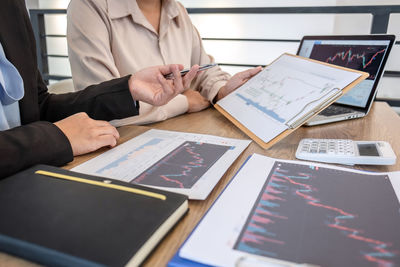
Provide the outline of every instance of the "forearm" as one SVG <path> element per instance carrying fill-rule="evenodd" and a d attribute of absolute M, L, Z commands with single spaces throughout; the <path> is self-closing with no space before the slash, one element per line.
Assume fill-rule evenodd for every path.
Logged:
<path fill-rule="evenodd" d="M 227 82 L 231 76 L 227 73 L 223 71 L 217 66 L 205 71 L 200 73 L 194 80 L 191 87 L 197 90 L 207 99 L 211 101 L 216 97 L 220 90 Z M 205 59 L 201 60 L 199 64 L 208 64 L 214 61 L 210 58 L 209 60 Z"/>
<path fill-rule="evenodd" d="M 113 126 L 118 127 L 126 125 L 142 125 L 161 121 L 180 115 L 184 113 L 188 110 L 188 102 L 185 96 L 181 94 L 179 94 L 165 105 L 157 107 L 143 102 L 140 103 L 140 110 L 139 115 L 122 119 L 114 120 L 110 122 Z"/>
<path fill-rule="evenodd" d="M 130 76 L 116 79 L 91 86 L 81 91 L 72 93 L 55 95 L 48 95 L 47 99 L 41 103 L 42 119 L 54 122 L 79 112 L 86 112 L 91 118 L 101 120 L 106 120 L 108 121 L 133 116 L 138 114 L 139 104 L 133 100 L 128 83 Z"/>
<path fill-rule="evenodd" d="M 221 87 L 220 87 L 217 93 L 214 98 L 213 103 L 214 103 L 220 100 L 225 97 L 225 96 L 229 94 L 227 91 L 227 89 L 225 85 Z"/>

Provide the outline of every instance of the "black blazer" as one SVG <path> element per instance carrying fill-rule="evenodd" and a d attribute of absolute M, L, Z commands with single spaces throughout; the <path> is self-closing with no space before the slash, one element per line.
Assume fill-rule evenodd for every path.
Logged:
<path fill-rule="evenodd" d="M 118 119 L 138 114 L 138 102 L 135 106 L 128 87 L 129 76 L 91 86 L 80 92 L 57 95 L 48 93 L 47 88 L 38 70 L 35 42 L 32 29 L 25 5 L 24 0 L 0 0 L 0 40 L 7 58 L 17 69 L 22 77 L 24 84 L 25 95 L 19 102 L 21 121 L 22 126 L 0 132 L 0 179 L 35 164 L 40 163 L 60 166 L 65 164 L 73 159 L 71 146 L 65 135 L 52 123 L 78 112 L 86 112 L 93 119 L 107 120 Z"/>

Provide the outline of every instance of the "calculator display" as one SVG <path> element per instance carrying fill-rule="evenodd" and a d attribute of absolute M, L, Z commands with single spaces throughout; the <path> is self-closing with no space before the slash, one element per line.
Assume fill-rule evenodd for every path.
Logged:
<path fill-rule="evenodd" d="M 328 139 L 306 138 L 301 140 L 296 153 L 296 158 L 329 163 L 334 163 L 350 165 L 358 164 L 369 165 L 392 165 L 396 163 L 396 155 L 388 142 L 382 141 L 355 141 L 348 139 Z"/>
<path fill-rule="evenodd" d="M 357 144 L 357 145 L 359 152 L 360 156 L 380 156 L 376 146 L 375 144 Z"/>

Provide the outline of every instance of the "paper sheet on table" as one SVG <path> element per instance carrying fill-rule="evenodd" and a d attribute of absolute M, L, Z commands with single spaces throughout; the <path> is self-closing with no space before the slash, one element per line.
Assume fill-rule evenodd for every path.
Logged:
<path fill-rule="evenodd" d="M 356 254 L 353 259 L 344 258 L 342 263 L 334 266 L 369 266 L 370 261 L 381 263 L 395 261 L 394 265 L 399 264 L 400 232 L 398 231 L 400 199 L 400 172 L 382 173 L 365 172 L 322 164 L 293 161 L 279 160 L 254 154 L 242 167 L 235 177 L 216 201 L 179 251 L 179 257 L 193 261 L 214 266 L 236 266 L 240 259 L 261 257 L 266 266 L 295 266 L 293 262 L 300 264 L 314 264 L 324 266 L 333 260 L 341 260 L 338 249 L 349 250 L 351 255 Z M 319 263 L 300 261 L 306 256 L 310 259 L 324 261 Z M 328 242 L 321 233 L 335 237 Z M 369 204 L 364 206 L 363 199 Z M 332 250 L 337 254 L 332 257 Z M 345 245 L 353 243 L 353 247 Z M 336 238 L 344 243 L 337 242 Z M 336 195 L 337 191 L 342 193 Z M 353 231 L 352 227 L 358 229 Z M 311 179 L 312 183 L 306 180 Z"/>
<path fill-rule="evenodd" d="M 251 141 L 207 135 L 158 130 L 157 130 L 152 129 L 92 159 L 72 169 L 74 171 L 111 178 L 127 182 L 134 183 L 188 195 L 189 199 L 205 199 L 226 171 L 250 143 Z"/>

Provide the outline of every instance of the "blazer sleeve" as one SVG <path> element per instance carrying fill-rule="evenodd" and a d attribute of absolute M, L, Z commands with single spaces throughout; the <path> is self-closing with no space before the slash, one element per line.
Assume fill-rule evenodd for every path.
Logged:
<path fill-rule="evenodd" d="M 139 114 L 139 103 L 134 101 L 129 90 L 128 83 L 130 76 L 115 79 L 101 83 L 96 85 L 92 85 L 81 91 L 63 94 L 49 94 L 47 88 L 43 81 L 38 71 L 38 97 L 40 109 L 40 119 L 52 122 L 60 120 L 79 112 L 86 112 L 92 119 L 109 121 L 111 120 L 124 118 L 137 115 Z"/>
<path fill-rule="evenodd" d="M 92 86 L 83 91 L 75 93 L 57 95 L 49 94 L 40 74 L 38 72 L 38 96 L 40 111 L 40 121 L 33 122 L 5 131 L 0 131 L 0 155 L 5 156 L 0 162 L 0 178 L 6 177 L 16 172 L 36 164 L 47 164 L 57 166 L 61 166 L 73 160 L 72 148 L 68 139 L 60 129 L 51 122 L 55 122 L 78 112 L 86 112 L 91 118 L 103 120 L 111 120 L 136 115 L 138 111 L 127 87 L 129 76 Z"/>
<path fill-rule="evenodd" d="M 138 114 L 138 103 L 134 102 L 130 93 L 128 84 L 129 76 L 94 85 L 80 92 L 56 95 L 49 93 L 38 70 L 36 62 L 36 51 L 34 43 L 34 38 L 25 5 L 24 0 L 6 0 L 0 3 L 0 13 L 4 19 L 0 25 L 0 37 L 7 56 L 20 73 L 24 80 L 25 97 L 20 101 L 21 126 L 5 131 L 0 131 L 0 179 L 38 163 L 60 166 L 73 160 L 72 148 L 68 139 L 60 129 L 52 123 L 79 112 L 86 112 L 91 118 L 101 120 L 109 120 L 118 119 Z"/>
<path fill-rule="evenodd" d="M 71 146 L 67 138 L 59 128 L 50 122 L 38 121 L 4 131 L 0 131 L 0 155 L 2 155 L 2 159 L 0 162 L 0 178 L 4 178 L 19 171 L 36 164 L 47 164 L 57 166 L 61 166 L 73 160 L 73 155 Z"/>

